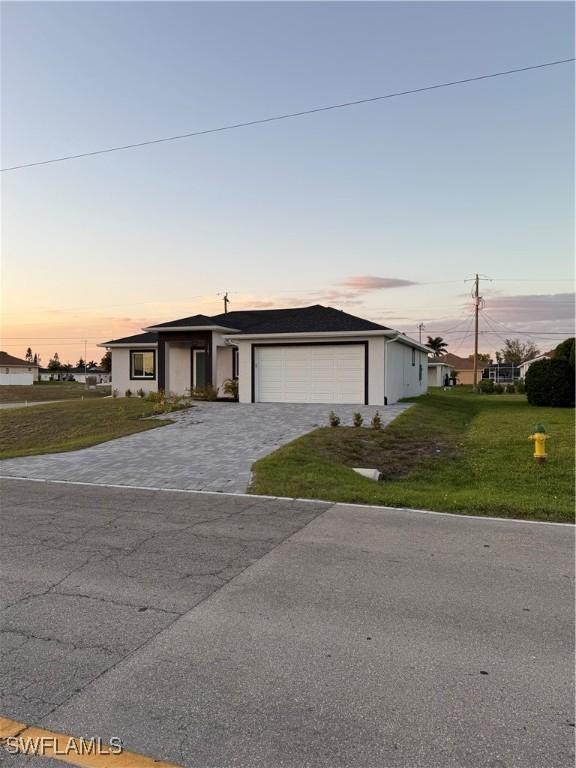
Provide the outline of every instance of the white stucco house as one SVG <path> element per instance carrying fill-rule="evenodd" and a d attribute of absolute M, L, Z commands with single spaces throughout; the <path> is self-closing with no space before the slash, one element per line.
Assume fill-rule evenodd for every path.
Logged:
<path fill-rule="evenodd" d="M 0 384 L 5 385 L 32 385 L 38 378 L 39 365 L 15 357 L 3 351 L 0 351 Z"/>
<path fill-rule="evenodd" d="M 126 390 L 165 391 L 184 395 L 190 388 L 213 386 L 221 393 L 224 382 L 229 379 L 238 380 L 239 400 L 243 403 L 268 402 L 384 405 L 397 402 L 400 398 L 425 394 L 428 384 L 428 348 L 397 331 L 333 308 L 317 305 L 306 308 L 235 311 L 213 316 L 197 315 L 161 323 L 145 328 L 141 334 L 103 342 L 100 346 L 112 350 L 112 386 L 121 397 Z"/>
<path fill-rule="evenodd" d="M 551 359 L 552 355 L 551 353 L 546 353 L 524 362 L 519 365 L 519 379 L 525 379 L 526 373 L 528 369 L 534 362 L 547 359 Z"/>

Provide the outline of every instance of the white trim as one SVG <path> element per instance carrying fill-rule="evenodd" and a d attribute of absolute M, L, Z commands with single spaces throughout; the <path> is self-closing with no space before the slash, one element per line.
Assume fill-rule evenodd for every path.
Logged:
<path fill-rule="evenodd" d="M 158 345 L 156 341 L 152 342 L 124 343 L 96 344 L 96 346 L 104 348 L 133 348 L 138 347 L 153 348 L 157 348 Z"/>
<path fill-rule="evenodd" d="M 509 518 L 469 515 L 457 513 L 435 511 L 404 507 L 400 508 L 381 505 L 375 505 L 329 501 L 329 500 L 252 494 L 236 492 L 224 492 L 161 487 L 153 486 L 142 486 L 96 483 L 84 481 L 72 481 L 64 480 L 0 475 L 0 480 L 10 480 L 86 486 L 158 492 L 186 493 L 219 497 L 225 496 L 269 500 L 276 500 L 308 503 L 325 504 L 329 508 L 337 506 L 369 509 L 376 511 L 386 510 L 396 512 L 405 512 L 438 516 L 476 521 L 493 521 L 503 523 L 515 523 L 535 525 L 545 525 L 557 527 L 567 527 L 576 530 L 576 526 L 571 523 L 559 523 L 550 521 L 528 520 Z"/>

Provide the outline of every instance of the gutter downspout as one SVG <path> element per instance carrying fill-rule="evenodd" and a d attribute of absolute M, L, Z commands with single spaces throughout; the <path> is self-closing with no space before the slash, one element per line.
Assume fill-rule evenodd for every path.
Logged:
<path fill-rule="evenodd" d="M 385 358 L 384 362 L 385 366 L 385 380 L 384 405 L 388 405 L 388 374 L 389 366 L 387 346 L 392 342 L 393 342 L 400 337 L 401 333 L 397 331 L 394 336 L 390 338 L 385 341 Z"/>

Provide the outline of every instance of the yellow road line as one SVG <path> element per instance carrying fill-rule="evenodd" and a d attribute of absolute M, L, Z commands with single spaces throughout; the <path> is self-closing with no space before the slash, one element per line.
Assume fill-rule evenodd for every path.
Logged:
<path fill-rule="evenodd" d="M 114 754 L 108 753 L 110 746 L 103 742 L 104 748 L 101 752 L 90 750 L 89 738 L 84 739 L 27 725 L 7 718 L 0 717 L 0 737 L 1 749 L 9 746 L 13 749 L 17 747 L 19 754 L 51 758 L 83 768 L 182 768 L 175 764 L 132 752 L 124 751 Z"/>

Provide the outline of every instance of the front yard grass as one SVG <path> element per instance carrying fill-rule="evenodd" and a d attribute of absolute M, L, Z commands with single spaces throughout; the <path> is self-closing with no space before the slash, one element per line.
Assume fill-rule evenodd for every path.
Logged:
<path fill-rule="evenodd" d="M 127 435 L 163 426 L 172 422 L 168 419 L 143 420 L 154 413 L 154 403 L 138 398 L 107 399 L 75 401 L 42 405 L 26 408 L 0 409 L 0 459 L 47 453 L 76 450 Z"/>
<path fill-rule="evenodd" d="M 416 400 L 415 405 L 380 432 L 371 429 L 346 427 L 318 429 L 255 463 L 251 493 L 416 508 L 470 514 L 570 522 L 574 520 L 574 413 L 572 409 L 530 407 L 523 395 L 476 395 L 468 390 L 439 390 Z M 550 438 L 547 445 L 548 462 L 538 466 L 532 457 L 533 449 L 529 437 L 536 423 L 544 423 Z M 385 479 L 378 483 L 365 479 L 352 471 L 352 466 L 379 468 Z"/>
<path fill-rule="evenodd" d="M 96 389 L 87 389 L 85 385 L 77 382 L 46 382 L 29 385 L 0 385 L 0 403 L 35 402 L 88 398 L 101 398 L 111 393 L 111 387 L 105 387 L 101 386 Z"/>

